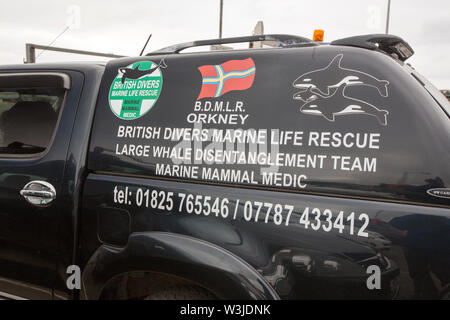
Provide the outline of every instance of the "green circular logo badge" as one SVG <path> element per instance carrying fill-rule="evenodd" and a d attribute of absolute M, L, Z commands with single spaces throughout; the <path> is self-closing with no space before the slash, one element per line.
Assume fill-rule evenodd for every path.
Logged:
<path fill-rule="evenodd" d="M 111 85 L 109 95 L 109 104 L 112 111 L 117 117 L 126 120 L 134 120 L 146 114 L 154 105 L 159 98 L 163 83 L 161 68 L 167 68 L 163 59 L 159 64 L 149 61 L 142 61 L 136 62 L 128 66 L 119 68 L 118 73 L 116 77 Z"/>

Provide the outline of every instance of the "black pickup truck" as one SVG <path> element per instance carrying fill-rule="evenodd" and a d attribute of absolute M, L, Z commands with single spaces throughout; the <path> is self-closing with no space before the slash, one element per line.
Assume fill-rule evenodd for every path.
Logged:
<path fill-rule="evenodd" d="M 324 44 L 288 34 L 199 41 L 172 46 L 144 56 L 117 59 L 104 63 L 65 63 L 0 66 L 0 295 L 5 298 L 60 299 L 447 299 L 450 276 L 450 104 L 432 84 L 405 62 L 414 52 L 403 39 L 388 35 L 355 36 Z M 187 48 L 205 45 L 257 41 L 278 45 L 270 48 L 180 53 Z"/>

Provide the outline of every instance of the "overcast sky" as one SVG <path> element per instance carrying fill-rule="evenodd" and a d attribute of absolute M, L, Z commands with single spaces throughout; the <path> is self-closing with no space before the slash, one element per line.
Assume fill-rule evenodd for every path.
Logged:
<path fill-rule="evenodd" d="M 219 0 L 193 0 L 189 1 L 173 0 L 138 0 L 56 1 L 46 0 L 30 1 L 2 1 L 0 8 L 0 64 L 22 63 L 25 56 L 25 43 L 48 44 L 69 25 L 69 29 L 52 45 L 56 46 L 126 55 L 138 55 L 150 33 L 154 34 L 145 52 L 147 52 L 176 43 L 218 37 Z M 263 20 L 266 33 L 284 33 L 311 37 L 314 29 L 325 29 L 325 42 L 348 36 L 371 33 L 384 33 L 387 4 L 387 0 L 284 0 L 224 0 L 223 37 L 250 35 L 257 21 Z M 450 5 L 448 0 L 391 0 L 390 32 L 403 38 L 415 49 L 415 55 L 408 61 L 420 72 L 433 82 L 439 89 L 450 89 Z M 45 52 L 38 58 L 38 62 L 103 59 L 61 53 Z"/>

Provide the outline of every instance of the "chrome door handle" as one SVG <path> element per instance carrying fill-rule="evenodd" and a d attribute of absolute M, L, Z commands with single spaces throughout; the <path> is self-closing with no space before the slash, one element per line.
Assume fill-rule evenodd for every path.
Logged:
<path fill-rule="evenodd" d="M 43 181 L 31 181 L 24 186 L 20 193 L 28 202 L 34 205 L 39 206 L 46 205 L 52 202 L 56 197 L 56 191 L 54 187 L 50 183 Z"/>

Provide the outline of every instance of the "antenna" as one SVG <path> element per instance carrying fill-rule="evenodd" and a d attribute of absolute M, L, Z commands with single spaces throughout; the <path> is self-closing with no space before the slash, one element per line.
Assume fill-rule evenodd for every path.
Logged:
<path fill-rule="evenodd" d="M 143 48 L 142 47 L 142 51 L 141 51 L 139 56 L 142 56 L 145 49 L 152 35 L 153 34 L 150 34 Z"/>
<path fill-rule="evenodd" d="M 65 26 L 67 27 L 54 39 L 50 43 L 50 44 L 43 49 L 36 58 L 36 60 L 50 47 L 53 43 L 69 29 L 69 26 Z"/>

